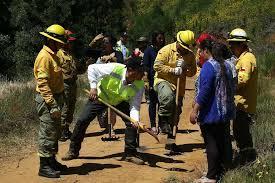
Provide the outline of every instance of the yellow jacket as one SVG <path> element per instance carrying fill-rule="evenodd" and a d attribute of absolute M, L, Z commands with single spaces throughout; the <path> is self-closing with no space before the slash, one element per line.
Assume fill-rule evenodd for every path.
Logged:
<path fill-rule="evenodd" d="M 51 106 L 56 105 L 56 101 L 54 100 L 53 95 L 56 94 L 62 93 L 64 89 L 64 85 L 63 80 L 62 71 L 59 59 L 56 55 L 49 47 L 45 46 L 43 46 L 36 59 L 34 65 L 34 75 L 37 83 L 36 87 L 36 91 L 39 92 L 44 99 L 47 104 Z"/>
<path fill-rule="evenodd" d="M 60 63 L 62 68 L 63 74 L 63 79 L 66 80 L 70 79 L 75 80 L 77 79 L 77 70 L 76 63 L 72 55 L 66 51 L 62 49 L 60 49 L 57 53 L 57 55 L 60 59 Z"/>
<path fill-rule="evenodd" d="M 196 67 L 195 56 L 193 52 L 189 52 L 189 54 L 182 57 L 177 51 L 176 47 L 176 43 L 177 42 L 164 46 L 160 51 L 159 51 L 155 60 L 154 66 L 154 70 L 156 71 L 154 82 L 154 86 L 155 85 L 162 81 L 166 81 L 170 83 L 173 90 L 174 89 L 176 88 L 177 78 L 172 72 L 171 69 L 176 67 L 176 61 L 180 58 L 184 59 L 184 60 L 187 64 L 187 69 L 185 69 L 180 77 L 179 97 L 180 96 L 184 96 L 185 92 L 186 76 L 191 77 L 195 75 L 196 73 Z"/>
<path fill-rule="evenodd" d="M 246 51 L 246 52 L 242 53 L 236 62 L 236 68 L 238 75 L 238 82 L 237 91 L 235 97 L 235 103 L 237 107 L 237 109 L 250 113 L 255 113 L 256 111 L 257 91 L 257 82 L 258 74 L 255 56 L 250 52 Z"/>

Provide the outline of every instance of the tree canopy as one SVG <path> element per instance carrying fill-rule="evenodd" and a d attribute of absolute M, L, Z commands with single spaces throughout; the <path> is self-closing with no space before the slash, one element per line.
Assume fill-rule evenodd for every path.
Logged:
<path fill-rule="evenodd" d="M 193 30 L 197 35 L 201 32 L 205 31 L 218 32 L 224 34 L 237 27 L 244 28 L 248 33 L 253 41 L 252 45 L 257 52 L 262 53 L 274 50 L 274 43 L 269 43 L 269 37 L 274 36 L 275 20 L 275 9 L 273 0 L 193 0 L 194 1 L 180 0 L 104 0 L 99 1 L 93 0 L 5 0 L 1 0 L 0 5 L 0 74 L 11 78 L 20 76 L 31 75 L 31 70 L 36 56 L 42 45 L 43 38 L 38 33 L 42 31 L 52 24 L 56 23 L 76 32 L 82 45 L 87 45 L 96 34 L 103 32 L 107 32 L 117 36 L 123 31 L 128 31 L 132 42 L 140 36 L 150 36 L 153 31 L 157 30 L 161 30 L 165 32 L 167 38 L 172 41 L 177 31 L 187 29 Z"/>

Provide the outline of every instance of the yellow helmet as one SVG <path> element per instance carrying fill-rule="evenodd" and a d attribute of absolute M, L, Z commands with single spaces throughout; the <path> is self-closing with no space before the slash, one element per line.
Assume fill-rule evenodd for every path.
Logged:
<path fill-rule="evenodd" d="M 232 42 L 232 41 L 239 42 L 250 42 L 250 40 L 247 35 L 247 34 L 244 30 L 240 28 L 235 28 L 237 29 L 232 30 L 229 35 L 229 39 L 228 37 L 227 41 Z"/>
<path fill-rule="evenodd" d="M 191 44 L 192 45 L 193 45 L 195 41 L 194 37 L 194 33 L 193 32 L 189 30 L 184 30 L 186 31 L 180 31 L 178 32 L 176 37 L 177 39 L 177 41 L 180 45 L 181 46 L 186 49 L 192 52 L 193 51 L 189 48 Z"/>
<path fill-rule="evenodd" d="M 61 26 L 57 24 L 54 24 L 50 26 L 45 30 L 47 31 L 41 32 L 40 33 L 40 34 L 58 42 L 63 43 L 61 44 L 65 44 L 64 39 L 65 41 L 65 29 Z"/>

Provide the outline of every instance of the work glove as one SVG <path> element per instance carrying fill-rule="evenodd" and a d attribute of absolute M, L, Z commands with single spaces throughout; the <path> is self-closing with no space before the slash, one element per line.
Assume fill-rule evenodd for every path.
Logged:
<path fill-rule="evenodd" d="M 182 59 L 180 59 L 176 61 L 176 67 L 182 67 L 180 68 L 184 69 L 186 68 L 186 64 L 184 60 Z"/>
<path fill-rule="evenodd" d="M 50 114 L 53 119 L 57 119 L 61 118 L 61 111 L 59 107 L 57 106 L 53 106 L 55 107 L 51 107 Z"/>
<path fill-rule="evenodd" d="M 172 68 L 172 73 L 177 76 L 180 76 L 181 75 L 183 71 L 181 67 L 175 67 L 177 68 Z"/>

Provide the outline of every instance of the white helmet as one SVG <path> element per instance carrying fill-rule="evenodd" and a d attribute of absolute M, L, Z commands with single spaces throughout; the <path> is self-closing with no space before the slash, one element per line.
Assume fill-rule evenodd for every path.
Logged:
<path fill-rule="evenodd" d="M 229 35 L 229 39 L 228 37 L 227 41 L 232 42 L 232 41 L 239 42 L 251 42 L 247 35 L 247 34 L 244 30 L 240 28 L 235 28 L 237 29 L 232 30 Z"/>

